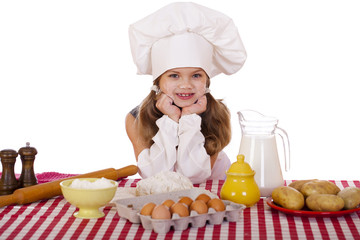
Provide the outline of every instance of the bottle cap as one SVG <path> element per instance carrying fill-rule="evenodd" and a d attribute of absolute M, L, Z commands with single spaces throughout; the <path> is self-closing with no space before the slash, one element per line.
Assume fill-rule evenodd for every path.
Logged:
<path fill-rule="evenodd" d="M 244 161 L 245 157 L 244 155 L 240 154 L 238 155 L 237 156 L 237 161 L 232 164 L 228 170 L 228 173 L 246 174 L 253 174 L 254 172 L 251 168 L 249 164 Z"/>
<path fill-rule="evenodd" d="M 3 158 L 15 158 L 19 155 L 18 154 L 15 150 L 9 149 L 5 149 L 1 151 L 0 152 L 0 157 Z"/>
<path fill-rule="evenodd" d="M 24 147 L 20 148 L 18 152 L 19 154 L 19 155 L 23 156 L 27 156 L 36 155 L 37 154 L 37 150 L 35 148 L 31 147 L 30 148 L 30 144 L 28 141 L 26 144 L 26 147 Z"/>

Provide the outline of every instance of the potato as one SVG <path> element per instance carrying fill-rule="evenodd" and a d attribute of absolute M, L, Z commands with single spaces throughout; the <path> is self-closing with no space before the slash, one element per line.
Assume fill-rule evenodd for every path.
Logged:
<path fill-rule="evenodd" d="M 306 183 L 302 186 L 300 191 L 304 196 L 305 198 L 313 194 L 331 194 L 336 195 L 340 190 L 341 189 L 334 184 L 334 183 L 324 180 L 315 180 Z"/>
<path fill-rule="evenodd" d="M 309 180 L 297 180 L 293 182 L 288 185 L 290 187 L 292 187 L 299 191 L 300 191 L 302 186 L 306 183 L 311 181 L 318 180 L 316 179 L 311 179 Z"/>
<path fill-rule="evenodd" d="M 360 188 L 354 187 L 346 187 L 337 194 L 340 197 L 344 200 L 345 204 L 344 208 L 347 209 L 353 209 L 357 207 L 360 203 Z"/>
<path fill-rule="evenodd" d="M 338 211 L 344 208 L 344 200 L 340 197 L 336 195 L 330 194 L 311 194 L 310 196 L 306 198 L 306 206 L 310 209 L 314 211 Z"/>
<path fill-rule="evenodd" d="M 295 210 L 299 210 L 303 208 L 304 204 L 305 204 L 304 197 L 299 191 L 294 188 L 286 186 L 276 187 L 272 192 L 272 197 L 275 203 L 285 208 Z"/>

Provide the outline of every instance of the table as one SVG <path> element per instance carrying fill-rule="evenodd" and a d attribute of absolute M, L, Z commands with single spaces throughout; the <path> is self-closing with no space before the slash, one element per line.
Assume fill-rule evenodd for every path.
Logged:
<path fill-rule="evenodd" d="M 244 209 L 239 222 L 224 222 L 219 225 L 207 225 L 201 228 L 189 228 L 184 231 L 177 231 L 171 230 L 166 234 L 158 234 L 149 230 L 144 230 L 140 224 L 133 224 L 118 215 L 115 207 L 104 207 L 105 217 L 98 219 L 79 219 L 71 216 L 77 209 L 71 205 L 61 196 L 50 199 L 40 201 L 32 204 L 8 206 L 0 209 L 0 239 L 360 239 L 360 211 L 340 217 L 326 218 L 301 217 L 284 214 L 270 208 L 262 198 L 254 207 Z M 223 181 L 209 181 L 194 186 L 206 189 L 219 195 Z M 46 173 L 37 175 L 40 183 L 70 176 L 65 174 Z M 135 187 L 139 179 L 124 178 L 119 181 L 119 187 Z M 352 186 L 360 187 L 360 181 L 332 181 L 341 188 Z M 285 181 L 286 185 L 293 181 Z"/>

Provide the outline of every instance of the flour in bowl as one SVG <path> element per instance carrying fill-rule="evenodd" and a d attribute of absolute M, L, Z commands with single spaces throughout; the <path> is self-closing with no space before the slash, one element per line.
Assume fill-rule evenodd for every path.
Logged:
<path fill-rule="evenodd" d="M 137 184 L 136 189 L 136 195 L 139 196 L 160 193 L 169 192 L 182 190 L 189 189 L 193 188 L 193 185 L 190 179 L 177 172 L 163 171 L 151 177 L 144 179 L 140 180 Z"/>
<path fill-rule="evenodd" d="M 105 178 L 100 178 L 102 179 L 98 179 L 92 182 L 85 180 L 77 179 L 73 180 L 69 187 L 79 189 L 100 189 L 105 188 L 114 187 L 114 184 L 109 180 Z"/>

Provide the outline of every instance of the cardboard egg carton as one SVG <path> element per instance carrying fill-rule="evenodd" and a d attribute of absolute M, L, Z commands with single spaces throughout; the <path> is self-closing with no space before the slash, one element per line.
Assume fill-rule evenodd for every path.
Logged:
<path fill-rule="evenodd" d="M 170 199 L 176 202 L 182 197 L 186 196 L 191 198 L 194 200 L 200 194 L 204 193 L 213 198 L 218 198 L 218 196 L 207 190 L 198 188 L 191 189 L 151 195 L 134 197 L 135 198 L 119 199 L 114 202 L 117 208 L 118 214 L 133 223 L 141 223 L 145 229 L 151 229 L 158 233 L 167 233 L 172 228 L 176 231 L 186 230 L 189 226 L 194 227 L 202 227 L 206 224 L 220 224 L 224 221 L 229 221 L 231 222 L 239 220 L 241 213 L 246 206 L 242 204 L 238 204 L 227 200 L 222 200 L 226 207 L 226 211 L 218 212 L 211 208 L 209 209 L 207 214 L 198 214 L 194 211 L 191 211 L 190 216 L 186 217 L 180 217 L 176 214 L 173 214 L 172 219 L 152 219 L 151 216 L 146 216 L 140 215 L 141 208 L 146 204 L 152 202 L 156 204 L 161 204 L 164 200 Z"/>

